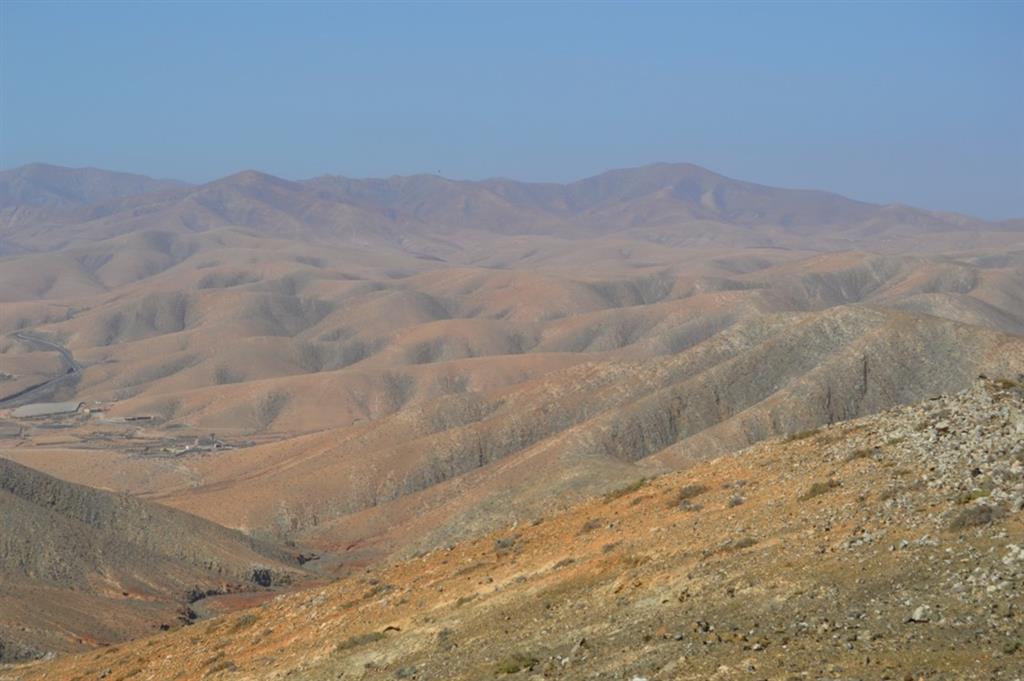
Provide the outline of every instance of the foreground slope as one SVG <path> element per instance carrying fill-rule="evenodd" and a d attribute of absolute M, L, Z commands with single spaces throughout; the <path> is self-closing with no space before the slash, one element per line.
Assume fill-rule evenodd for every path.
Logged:
<path fill-rule="evenodd" d="M 322 589 L 280 597 L 262 607 L 114 649 L 6 670 L 4 679 L 132 678 L 145 679 L 487 679 L 518 673 L 528 678 L 602 679 L 848 678 L 1018 678 L 1022 653 L 1024 554 L 1024 389 L 1011 381 L 984 381 L 964 392 L 772 442 L 594 500 L 528 526 L 519 526 L 379 569 L 362 571 Z"/>
<path fill-rule="evenodd" d="M 105 643 L 150 633 L 162 625 L 176 625 L 190 601 L 189 592 L 256 589 L 300 575 L 297 562 L 286 552 L 191 515 L 123 495 L 113 494 L 65 482 L 0 458 L 0 633 L 0 661 Z"/>

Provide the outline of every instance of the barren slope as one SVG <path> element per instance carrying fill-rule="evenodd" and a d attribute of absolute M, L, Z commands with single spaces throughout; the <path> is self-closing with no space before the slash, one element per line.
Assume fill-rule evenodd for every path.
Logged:
<path fill-rule="evenodd" d="M 18 422 L 0 412 L 0 456 L 65 480 L 156 501 L 264 539 L 304 542 L 321 551 L 320 570 L 339 574 L 538 518 L 641 478 L 685 468 L 764 440 L 966 388 L 979 372 L 1012 377 L 1024 372 L 1024 237 L 1018 222 L 993 223 L 899 206 L 874 206 L 826 193 L 777 189 L 739 182 L 690 165 L 658 165 L 612 172 L 567 185 L 453 181 L 431 176 L 362 180 L 327 177 L 296 183 L 249 170 L 196 188 L 117 174 L 38 167 L 6 172 L 0 180 L 0 398 L 63 370 L 54 348 L 66 347 L 83 369 L 39 398 L 85 401 L 87 412 Z M 6 498 L 19 529 L 58 549 L 34 552 L 14 541 L 1 552 L 6 612 L 32 630 L 4 640 L 41 641 L 38 650 L 110 641 L 143 632 L 179 606 L 183 585 L 244 582 L 253 540 L 226 530 L 177 513 L 125 498 L 81 491 L 103 526 L 95 528 L 31 495 Z M 158 543 L 143 539 L 132 516 L 151 517 Z"/>
<path fill-rule="evenodd" d="M 0 612 L 0 660 L 5 661 L 121 640 L 150 633 L 161 625 L 176 625 L 186 612 L 190 591 L 257 589 L 301 575 L 295 559 L 284 551 L 190 515 L 123 495 L 116 495 L 62 481 L 0 458 Z"/>
<path fill-rule="evenodd" d="M 6 679 L 133 678 L 484 679 L 519 673 L 535 678 L 598 679 L 720 679 L 808 675 L 818 678 L 1015 678 L 1020 670 L 1024 525 L 1024 391 L 1010 381 L 982 381 L 963 393 L 809 433 L 787 442 L 775 441 L 593 500 L 556 515 L 378 569 L 361 571 L 325 588 L 281 597 L 258 608 L 110 650 L 8 670 Z"/>

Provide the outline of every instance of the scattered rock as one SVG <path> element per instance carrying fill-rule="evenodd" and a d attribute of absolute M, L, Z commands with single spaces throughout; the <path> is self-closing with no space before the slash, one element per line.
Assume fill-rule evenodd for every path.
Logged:
<path fill-rule="evenodd" d="M 926 623 L 930 621 L 930 616 L 931 610 L 930 606 L 923 605 L 916 608 L 910 616 L 907 621 L 915 623 Z"/>

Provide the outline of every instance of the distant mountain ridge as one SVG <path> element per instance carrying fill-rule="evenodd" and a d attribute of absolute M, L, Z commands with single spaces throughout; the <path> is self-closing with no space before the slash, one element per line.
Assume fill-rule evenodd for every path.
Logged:
<path fill-rule="evenodd" d="M 71 168 L 41 163 L 35 163 L 0 172 L 0 208 L 23 205 L 58 207 L 69 205 L 96 204 L 115 199 L 189 187 L 188 183 L 172 180 L 159 180 L 142 175 L 89 168 Z"/>
<path fill-rule="evenodd" d="M 967 216 L 935 212 L 899 205 L 876 205 L 817 190 L 781 189 L 732 179 L 691 164 L 660 163 L 636 168 L 615 170 L 567 184 L 521 182 L 504 179 L 461 181 L 430 175 L 397 176 L 385 179 L 353 179 L 330 175 L 294 182 L 249 169 L 199 186 L 93 169 L 70 169 L 37 164 L 0 172 L 0 238 L 14 247 L 49 250 L 80 238 L 98 239 L 150 228 L 194 232 L 233 226 L 286 237 L 309 233 L 321 238 L 360 238 L 398 243 L 407 234 L 442 234 L 463 229 L 502 234 L 553 234 L 576 237 L 639 229 L 659 230 L 658 238 L 673 238 L 698 232 L 700 239 L 721 238 L 724 232 L 739 230 L 739 238 L 760 243 L 782 235 L 825 235 L 857 241 L 913 232 L 997 231 L 1014 232 L 1024 228 L 1020 221 L 987 222 Z M 55 225 L 76 225 L 73 229 L 59 229 L 60 240 L 50 233 Z M 710 237 L 705 233 L 709 225 L 726 226 Z"/>

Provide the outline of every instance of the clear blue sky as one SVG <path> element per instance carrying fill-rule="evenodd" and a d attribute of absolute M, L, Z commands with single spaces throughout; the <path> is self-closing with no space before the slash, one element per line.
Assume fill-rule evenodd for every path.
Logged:
<path fill-rule="evenodd" d="M 502 176 L 528 180 L 570 180 L 613 168 L 659 161 L 689 161 L 733 177 L 774 185 L 822 188 L 875 202 L 899 202 L 996 218 L 1024 215 L 1024 3 L 690 4 L 494 4 L 166 3 L 126 4 L 0 1 L 0 105 L 0 168 L 38 161 L 77 166 L 87 165 L 201 182 L 249 167 L 295 179 L 330 173 L 367 177 L 435 171 L 456 179 Z"/>

